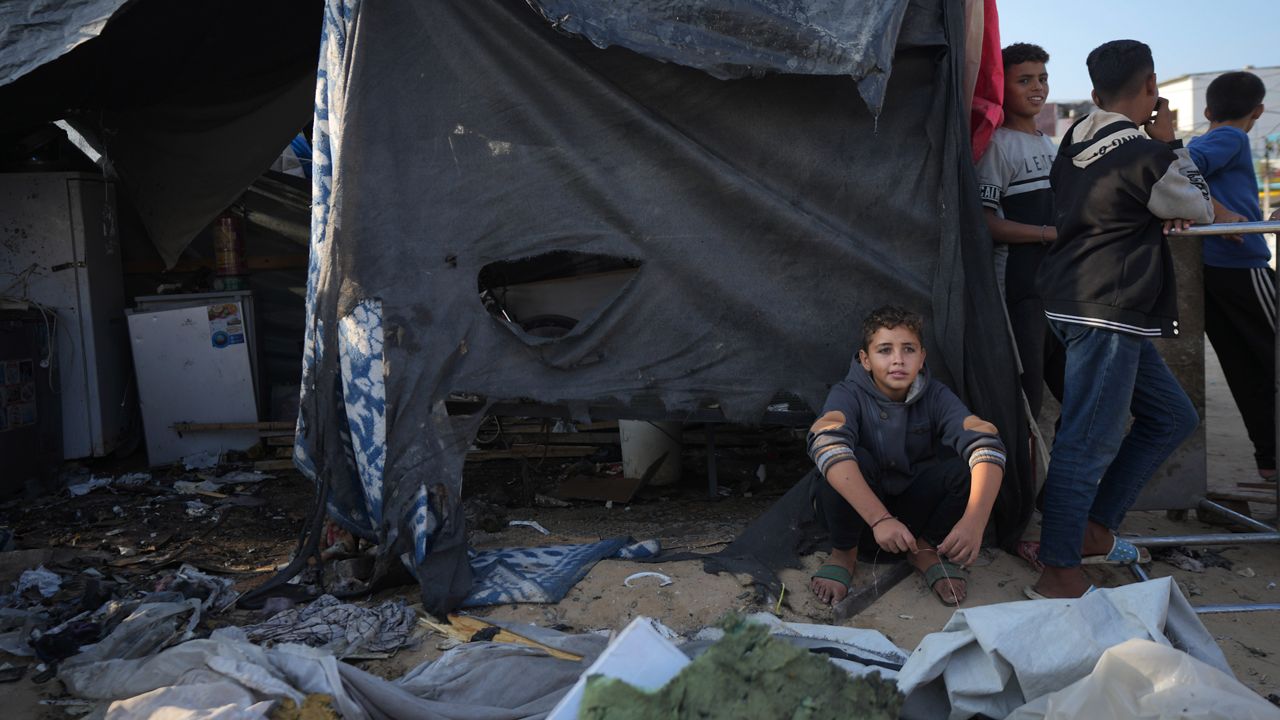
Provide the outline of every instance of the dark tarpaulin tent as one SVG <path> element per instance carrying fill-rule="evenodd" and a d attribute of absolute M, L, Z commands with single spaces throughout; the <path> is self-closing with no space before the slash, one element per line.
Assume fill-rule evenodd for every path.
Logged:
<path fill-rule="evenodd" d="M 167 268 L 174 265 L 195 236 L 261 175 L 307 122 L 314 93 L 321 4 L 315 0 L 283 0 L 266 4 L 250 0 L 225 0 L 215 3 L 174 3 L 161 0 L 38 0 L 0 5 L 0 142 L 19 137 L 50 121 L 63 119 L 102 154 L 107 175 L 119 184 Z"/>
<path fill-rule="evenodd" d="M 330 511 L 352 531 L 381 543 L 380 572 L 402 558 L 418 576 L 426 609 L 440 613 L 456 606 L 472 584 L 459 496 L 464 456 L 488 407 L 515 400 L 565 407 L 577 419 L 601 405 L 676 418 L 713 406 L 730 422 L 759 423 L 777 393 L 790 393 L 815 410 L 849 366 L 860 318 L 873 306 L 893 301 L 926 314 L 930 370 L 1002 431 L 1021 461 L 1011 465 L 993 518 L 997 539 L 1007 547 L 1017 540 L 1031 512 L 1032 491 L 1015 367 L 971 170 L 962 86 L 963 4 L 938 0 L 710 0 L 595 2 L 576 0 L 447 0 L 419 3 L 334 2 L 326 5 L 317 93 L 315 202 L 298 464 L 324 486 Z M 488 312 L 477 288 L 485 268 L 568 251 L 619 261 L 635 271 L 625 286 L 558 337 L 545 337 Z M 482 398 L 473 413 L 450 415 L 446 401 L 455 392 Z"/>

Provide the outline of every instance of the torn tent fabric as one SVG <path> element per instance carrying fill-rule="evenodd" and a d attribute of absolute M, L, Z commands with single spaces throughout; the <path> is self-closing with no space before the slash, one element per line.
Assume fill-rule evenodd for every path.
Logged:
<path fill-rule="evenodd" d="M 0 135 L 29 133 L 47 123 L 63 119 L 94 150 L 100 153 L 104 174 L 116 181 L 166 266 L 173 267 L 194 238 L 271 166 L 291 139 L 307 124 L 314 92 L 320 13 L 318 0 L 284 0 L 265 4 L 250 0 L 225 0 L 215 3 L 172 3 L 159 0 L 39 0 L 0 4 Z"/>
<path fill-rule="evenodd" d="M 458 606 L 473 585 L 459 500 L 464 456 L 488 407 L 513 400 L 560 405 L 581 419 L 602 405 L 674 418 L 714 405 L 728 422 L 759 423 L 770 400 L 783 391 L 817 409 L 831 384 L 844 377 L 856 342 L 858 320 L 872 307 L 891 301 L 925 313 L 930 368 L 976 412 L 1001 428 L 1007 447 L 1026 448 L 1016 398 L 1017 381 L 969 160 L 968 125 L 961 96 L 963 12 L 957 3 L 915 0 L 898 16 L 877 2 L 744 3 L 728 0 L 586 4 L 487 0 L 401 4 L 327 2 L 316 96 L 313 221 L 297 464 L 327 487 L 331 513 L 350 530 L 380 544 L 379 570 L 403 558 L 419 578 L 425 607 L 436 614 Z M 563 337 L 544 338 L 488 313 L 477 289 L 486 266 L 571 251 L 627 262 L 636 272 L 612 298 L 583 313 Z M 1001 542 L 1016 541 L 1031 511 L 1032 483 L 1012 463 L 993 519 Z M 683 31 L 634 40 L 663 10 L 692 24 L 688 33 L 725 34 L 724 46 L 689 44 Z M 839 42 L 787 46 L 787 29 L 803 19 L 839 19 L 823 29 Z M 477 412 L 451 416 L 444 401 L 455 392 L 484 398 Z M 836 47 L 852 63 L 833 69 L 815 52 Z M 879 103 L 865 81 L 878 73 L 885 82 Z"/>

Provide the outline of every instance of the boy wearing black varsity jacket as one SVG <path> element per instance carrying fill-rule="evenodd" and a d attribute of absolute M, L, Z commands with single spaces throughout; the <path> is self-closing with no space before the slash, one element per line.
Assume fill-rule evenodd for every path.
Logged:
<path fill-rule="evenodd" d="M 1054 442 L 1045 488 L 1039 560 L 1046 566 L 1036 585 L 1025 589 L 1029 597 L 1079 597 L 1090 589 L 1081 564 L 1127 564 L 1139 560 L 1139 549 L 1114 534 L 1147 480 L 1199 423 L 1192 405 L 1149 338 L 1179 336 L 1174 268 L 1166 235 L 1170 229 L 1214 220 L 1208 187 L 1175 134 L 1167 101 L 1158 97 L 1153 59 L 1148 45 L 1132 40 L 1116 40 L 1093 49 L 1087 60 L 1098 110 L 1077 122 L 1064 138 L 1051 171 L 1058 236 L 1042 262 L 1036 279 L 1051 328 L 1067 349 L 1061 425 Z"/>

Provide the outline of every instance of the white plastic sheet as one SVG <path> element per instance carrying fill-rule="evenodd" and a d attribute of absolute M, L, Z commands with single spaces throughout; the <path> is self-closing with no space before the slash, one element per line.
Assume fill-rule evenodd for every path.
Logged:
<path fill-rule="evenodd" d="M 1176 649 L 1146 640 L 1135 639 L 1106 650 L 1090 675 L 1057 692 L 1043 696 L 1014 711 L 1007 720 L 1157 720 L 1278 720 L 1280 709 L 1225 673 Z"/>
<path fill-rule="evenodd" d="M 899 674 L 899 686 L 908 697 L 903 716 L 910 718 L 962 720 L 979 714 L 1001 718 L 1033 699 L 1055 692 L 1088 675 L 1106 650 L 1136 637 L 1175 647 L 1230 676 L 1231 671 L 1220 649 L 1170 578 L 1162 578 L 1119 588 L 1098 590 L 1078 599 L 1024 601 L 958 610 L 941 632 L 925 636 Z"/>

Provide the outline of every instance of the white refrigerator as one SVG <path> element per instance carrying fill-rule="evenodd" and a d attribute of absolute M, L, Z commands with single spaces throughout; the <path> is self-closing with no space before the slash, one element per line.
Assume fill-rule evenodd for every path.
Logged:
<path fill-rule="evenodd" d="M 257 430 L 208 431 L 179 433 L 172 427 L 176 423 L 253 423 L 258 420 L 251 355 L 251 337 L 244 300 L 224 301 L 170 309 L 130 311 L 128 321 L 149 463 L 152 467 L 180 461 L 186 457 L 208 452 L 222 453 L 228 450 L 247 450 L 259 441 Z"/>
<path fill-rule="evenodd" d="M 55 338 L 56 354 L 49 369 L 57 376 L 61 408 L 63 458 L 68 459 L 107 455 L 115 449 L 132 408 L 128 384 L 128 359 L 125 343 L 124 297 L 114 184 L 92 173 L 49 172 L 45 173 L 0 173 L 0 298 L 37 303 L 44 308 Z"/>

